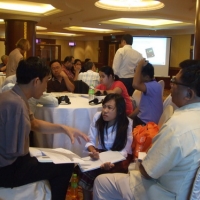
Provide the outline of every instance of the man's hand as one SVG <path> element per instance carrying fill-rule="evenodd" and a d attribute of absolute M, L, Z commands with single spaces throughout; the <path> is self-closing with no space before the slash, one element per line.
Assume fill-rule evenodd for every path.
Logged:
<path fill-rule="evenodd" d="M 63 126 L 63 130 L 64 129 L 66 134 L 70 137 L 72 144 L 74 144 L 74 139 L 75 137 L 78 141 L 80 145 L 81 143 L 80 137 L 81 138 L 83 139 L 87 142 L 89 142 L 89 139 L 87 135 L 83 133 L 79 130 L 71 127 L 65 126 Z"/>
<path fill-rule="evenodd" d="M 110 162 L 107 162 L 101 165 L 101 169 L 105 170 L 109 170 L 115 166 L 114 164 Z"/>
<path fill-rule="evenodd" d="M 95 150 L 94 150 L 90 152 L 89 151 L 89 155 L 92 159 L 97 160 L 99 159 L 99 152 Z"/>

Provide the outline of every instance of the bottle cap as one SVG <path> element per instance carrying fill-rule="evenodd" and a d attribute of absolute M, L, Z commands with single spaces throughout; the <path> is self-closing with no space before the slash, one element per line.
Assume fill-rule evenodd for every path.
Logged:
<path fill-rule="evenodd" d="M 74 174 L 71 176 L 76 177 L 77 177 L 77 174 Z"/>

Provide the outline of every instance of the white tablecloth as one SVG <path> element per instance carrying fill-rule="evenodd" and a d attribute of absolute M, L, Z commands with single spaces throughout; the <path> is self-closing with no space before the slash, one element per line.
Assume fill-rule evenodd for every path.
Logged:
<path fill-rule="evenodd" d="M 95 105 L 88 105 L 88 98 L 82 97 L 79 95 L 72 94 L 68 94 L 71 104 L 67 105 L 60 105 L 57 107 L 37 107 L 34 114 L 36 118 L 55 123 L 62 124 L 77 128 L 86 134 L 88 134 L 90 124 L 94 115 L 97 111 L 101 111 L 102 106 L 101 104 Z M 84 150 L 85 142 L 82 140 L 81 146 L 76 139 L 75 144 L 72 144 L 68 136 L 63 133 L 56 134 L 50 135 L 44 134 L 34 133 L 34 144 L 35 146 L 52 148 L 56 148 L 60 147 L 68 149 L 72 151 L 80 156 L 85 156 Z"/>

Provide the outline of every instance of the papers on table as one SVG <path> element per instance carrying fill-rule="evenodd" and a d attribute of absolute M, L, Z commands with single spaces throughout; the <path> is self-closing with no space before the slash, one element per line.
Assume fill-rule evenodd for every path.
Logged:
<path fill-rule="evenodd" d="M 85 161 L 82 163 L 78 163 L 79 166 L 82 172 L 84 172 L 92 170 L 99 168 L 100 168 L 100 167 L 103 163 L 108 162 L 115 163 L 126 159 L 120 152 L 116 151 L 105 151 L 107 152 L 103 152 L 99 154 L 99 158 L 101 159 L 95 160 L 90 157 L 90 156 L 82 158 Z"/>
<path fill-rule="evenodd" d="M 69 150 L 68 150 L 61 148 L 52 149 L 46 148 L 37 148 L 29 147 L 29 151 L 31 156 L 33 157 L 34 155 L 38 160 L 40 162 L 52 162 L 56 164 L 67 163 L 80 163 L 84 162 L 80 157 Z"/>

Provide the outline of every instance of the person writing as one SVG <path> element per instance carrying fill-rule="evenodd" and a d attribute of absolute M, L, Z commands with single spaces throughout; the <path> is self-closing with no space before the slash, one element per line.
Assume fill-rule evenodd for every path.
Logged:
<path fill-rule="evenodd" d="M 84 200 L 91 199 L 91 193 L 93 185 L 94 180 L 99 174 L 106 173 L 117 172 L 128 173 L 128 166 L 132 159 L 132 151 L 131 146 L 133 137 L 132 136 L 132 120 L 127 117 L 125 109 L 126 105 L 124 100 L 122 96 L 118 94 L 108 94 L 103 101 L 102 106 L 102 112 L 97 112 L 94 116 L 93 120 L 90 126 L 89 135 L 90 142 L 86 143 L 85 147 L 88 151 L 91 158 L 95 159 L 99 159 L 99 152 L 107 151 L 110 150 L 115 151 L 119 151 L 127 160 L 113 164 L 109 162 L 102 164 L 100 169 L 98 169 L 83 173 L 80 174 L 80 179 L 79 184 L 83 189 Z M 97 138 L 99 143 L 96 145 Z"/>
<path fill-rule="evenodd" d="M 82 137 L 87 143 L 89 140 L 85 134 L 74 128 L 63 125 L 55 124 L 36 119 L 33 114 L 29 109 L 27 100 L 32 97 L 37 99 L 41 97 L 47 86 L 47 82 L 49 78 L 50 68 L 44 65 L 43 64 L 42 60 L 37 57 L 31 57 L 26 60 L 20 60 L 16 73 L 17 81 L 16 85 L 10 90 L 0 94 L 0 148 L 0 187 L 4 187 L 11 188 L 20 186 L 41 180 L 48 180 L 51 186 L 52 200 L 65 200 L 66 193 L 71 176 L 74 168 L 74 164 L 65 164 L 43 163 L 38 162 L 37 158 L 33 157 L 30 157 L 29 150 L 29 134 L 31 130 L 46 134 L 50 134 L 63 133 L 68 135 L 73 143 L 76 137 L 80 143 Z"/>
<path fill-rule="evenodd" d="M 127 115 L 131 114 L 133 112 L 133 108 L 132 103 L 129 96 L 126 88 L 122 82 L 118 80 L 120 79 L 119 78 L 116 74 L 115 76 L 112 68 L 108 66 L 103 66 L 105 67 L 100 68 L 99 72 L 100 80 L 100 85 L 99 85 L 95 88 L 95 92 L 98 92 L 98 90 L 101 94 L 102 95 L 106 93 L 107 94 L 112 93 L 116 93 L 122 95 L 125 100 L 126 104 L 126 111 Z"/>
<path fill-rule="evenodd" d="M 197 170 L 199 168 L 200 152 L 200 101 L 200 64 L 195 65 L 190 65 L 182 68 L 178 73 L 171 81 L 171 94 L 173 103 L 178 107 L 174 112 L 170 119 L 162 126 L 158 134 L 153 140 L 153 144 L 145 157 L 139 167 L 139 171 L 135 170 L 130 171 L 129 174 L 113 174 L 101 175 L 97 177 L 94 184 L 93 195 L 93 200 L 102 200 L 106 199 L 113 200 L 123 200 L 121 199 L 132 200 L 136 199 L 143 200 L 186 200 L 190 199 L 190 193 Z"/>
<path fill-rule="evenodd" d="M 66 74 L 62 69 L 61 62 L 58 60 L 52 60 L 50 63 L 51 72 L 52 74 L 52 78 L 48 81 L 47 86 L 47 92 L 73 92 L 75 87 L 73 83 L 71 82 Z"/>

